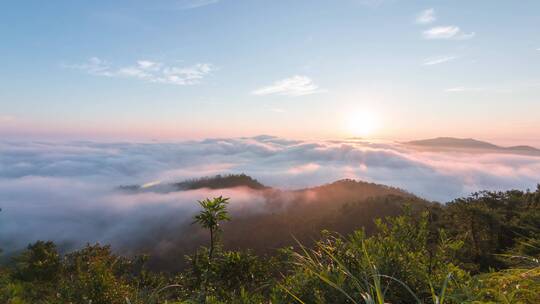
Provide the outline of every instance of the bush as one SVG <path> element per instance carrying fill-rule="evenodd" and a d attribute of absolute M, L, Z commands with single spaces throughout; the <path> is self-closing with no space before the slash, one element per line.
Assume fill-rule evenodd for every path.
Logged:
<path fill-rule="evenodd" d="M 310 250 L 301 246 L 302 252 L 295 255 L 296 270 L 283 281 L 284 288 L 290 299 L 296 297 L 306 303 L 347 303 L 367 297 L 374 299 L 381 298 L 392 303 L 414 303 L 418 301 L 430 301 L 438 295 L 443 286 L 450 292 L 459 289 L 459 282 L 466 282 L 469 278 L 468 273 L 452 262 L 453 258 L 461 246 L 461 242 L 449 239 L 443 231 L 437 232 L 438 240 L 435 244 L 429 243 L 428 214 L 424 213 L 418 218 L 408 214 L 376 222 L 380 232 L 371 237 L 366 237 L 362 231 L 358 231 L 346 238 L 329 233 Z M 377 286 L 385 286 L 383 291 Z M 452 280 L 447 279 L 451 273 Z"/>

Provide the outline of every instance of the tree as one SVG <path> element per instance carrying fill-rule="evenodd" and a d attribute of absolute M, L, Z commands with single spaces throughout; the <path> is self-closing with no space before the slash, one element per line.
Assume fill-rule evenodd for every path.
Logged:
<path fill-rule="evenodd" d="M 137 303 L 135 300 L 136 291 L 135 284 L 131 285 L 128 279 L 132 270 L 133 265 L 133 261 L 116 255 L 112 253 L 110 246 L 102 246 L 99 244 L 92 245 L 88 244 L 84 248 L 66 255 L 63 260 L 63 274 L 57 289 L 55 291 L 58 302 L 53 303 L 81 303 L 104 304 L 126 304 L 126 298 L 130 299 L 131 303 Z"/>
<path fill-rule="evenodd" d="M 45 303 L 49 298 L 53 298 L 56 293 L 55 291 L 62 269 L 61 259 L 56 246 L 52 241 L 38 241 L 33 244 L 28 245 L 27 249 L 18 256 L 14 258 L 14 266 L 12 270 L 11 277 L 13 280 L 14 286 L 18 286 L 19 291 L 14 293 L 29 301 L 21 303 Z M 7 301 L 7 303 L 19 303 L 15 302 Z"/>
<path fill-rule="evenodd" d="M 51 283 L 56 282 L 61 268 L 61 260 L 55 244 L 51 241 L 43 242 L 45 241 L 38 241 L 33 244 L 28 245 L 27 250 L 25 251 L 19 256 L 15 258 L 15 269 L 14 276 L 18 279 L 24 281 L 37 281 Z"/>
<path fill-rule="evenodd" d="M 221 196 L 210 199 L 206 199 L 198 202 L 203 209 L 193 218 L 195 219 L 194 223 L 198 223 L 202 227 L 209 230 L 210 234 L 210 247 L 208 256 L 211 261 L 215 245 L 215 240 L 220 229 L 219 223 L 222 221 L 229 221 L 230 219 L 228 212 L 226 208 L 229 198 L 225 198 Z"/>

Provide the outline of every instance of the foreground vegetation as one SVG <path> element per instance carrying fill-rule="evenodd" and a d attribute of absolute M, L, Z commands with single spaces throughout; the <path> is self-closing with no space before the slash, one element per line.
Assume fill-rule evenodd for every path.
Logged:
<path fill-rule="evenodd" d="M 32 244 L 8 264 L 0 267 L 0 303 L 20 304 L 27 303 L 78 303 L 107 304 L 132 303 L 412 303 L 540 303 L 540 185 L 536 191 L 483 192 L 442 205 L 433 204 L 420 208 L 403 207 L 398 215 L 375 220 L 376 230 L 369 233 L 362 229 L 353 231 L 344 236 L 335 232 L 323 231 L 318 241 L 305 246 L 299 241 L 296 246 L 279 249 L 270 255 L 257 255 L 249 250 L 231 251 L 221 245 L 220 236 L 227 233 L 220 224 L 231 219 L 227 211 L 228 199 L 221 197 L 200 201 L 201 211 L 194 219 L 194 223 L 209 231 L 209 245 L 184 258 L 187 266 L 180 272 L 156 272 L 146 266 L 147 256 L 124 257 L 114 254 L 109 246 L 89 245 L 77 251 L 61 255 L 54 243 L 41 241 Z"/>

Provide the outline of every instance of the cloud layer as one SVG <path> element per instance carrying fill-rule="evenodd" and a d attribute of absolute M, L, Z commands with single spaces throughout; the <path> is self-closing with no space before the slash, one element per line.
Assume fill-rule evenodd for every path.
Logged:
<path fill-rule="evenodd" d="M 0 243 L 4 249 L 22 248 L 29 242 L 39 239 L 51 239 L 69 246 L 79 246 L 86 242 L 102 241 L 122 247 L 152 236 L 156 232 L 175 223 L 188 224 L 197 207 L 196 200 L 223 194 L 232 197 L 232 210 L 250 210 L 255 213 L 264 206 L 264 198 L 255 192 L 237 189 L 211 191 L 201 190 L 163 194 L 159 193 L 127 194 L 114 190 L 120 185 L 168 182 L 223 173 L 246 173 L 271 186 L 285 188 L 299 188 L 317 185 L 345 178 L 353 178 L 400 187 L 426 198 L 443 202 L 483 189 L 500 190 L 514 188 L 522 189 L 533 188 L 540 180 L 540 157 L 504 154 L 413 151 L 397 143 L 375 143 L 363 141 L 323 141 L 319 142 L 297 141 L 268 136 L 259 136 L 252 138 L 231 138 L 169 143 L 31 142 L 0 142 L 0 225 Z"/>
<path fill-rule="evenodd" d="M 185 67 L 164 65 L 164 63 L 147 60 L 138 60 L 135 64 L 122 67 L 114 67 L 106 61 L 96 57 L 92 57 L 86 62 L 81 64 L 65 65 L 66 68 L 70 68 L 80 70 L 92 75 L 109 77 L 130 78 L 142 80 L 154 83 L 161 83 L 177 85 L 190 85 L 199 84 L 201 80 L 210 74 L 215 69 L 210 63 L 199 63 Z"/>

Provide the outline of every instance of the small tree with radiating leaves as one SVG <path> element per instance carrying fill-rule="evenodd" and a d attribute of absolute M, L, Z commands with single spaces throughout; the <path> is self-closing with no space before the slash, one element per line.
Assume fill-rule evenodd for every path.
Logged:
<path fill-rule="evenodd" d="M 193 218 L 195 219 L 194 223 L 198 223 L 202 227 L 208 229 L 210 233 L 210 240 L 209 259 L 211 259 L 214 250 L 217 234 L 220 230 L 219 222 L 225 221 L 229 221 L 230 219 L 227 209 L 227 206 L 229 198 L 225 198 L 221 196 L 210 199 L 206 199 L 198 202 L 203 209 Z"/>

